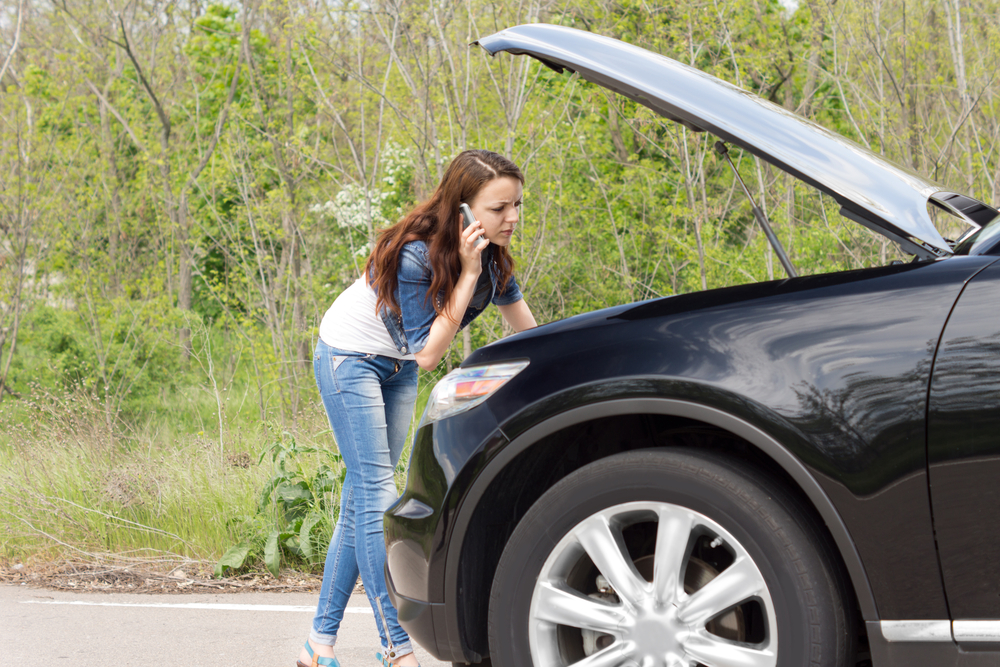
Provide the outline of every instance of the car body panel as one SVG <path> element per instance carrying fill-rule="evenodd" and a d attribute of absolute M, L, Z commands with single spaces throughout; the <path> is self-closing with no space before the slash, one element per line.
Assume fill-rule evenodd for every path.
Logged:
<path fill-rule="evenodd" d="M 938 184 L 867 149 L 846 138 L 770 102 L 697 69 L 624 42 L 577 29 L 547 24 L 529 24 L 508 28 L 476 42 L 493 55 L 503 51 L 535 57 L 550 66 L 569 69 L 589 81 L 627 97 L 672 120 L 709 133 L 741 147 L 834 197 L 839 204 L 863 219 L 858 221 L 878 229 L 903 245 L 906 252 L 948 255 L 952 251 L 935 227 L 927 209 L 930 198 L 940 191 L 943 197 L 954 195 Z M 944 206 L 961 216 L 961 210 L 953 208 L 950 197 Z"/>
<path fill-rule="evenodd" d="M 931 495 L 943 577 L 953 619 L 1000 619 L 1000 500 L 1000 316 L 996 307 L 997 295 L 1000 291 L 1000 265 L 992 265 L 974 278 L 964 290 L 949 319 L 935 363 L 930 392 L 928 435 Z"/>
<path fill-rule="evenodd" d="M 777 438 L 808 466 L 838 508 L 869 570 L 880 574 L 871 581 L 882 618 L 948 618 L 940 583 L 922 589 L 897 585 L 897 578 L 924 581 L 937 565 L 927 502 L 925 444 L 926 393 L 937 340 L 964 283 L 995 258 L 972 257 L 771 282 L 678 296 L 641 304 L 613 316 L 619 325 L 562 333 L 546 345 L 544 328 L 483 348 L 466 362 L 471 365 L 507 358 L 541 357 L 541 365 L 561 372 L 538 377 L 526 371 L 505 386 L 505 399 L 489 404 L 506 437 L 513 439 L 541 417 L 562 409 L 624 396 L 614 393 L 612 378 L 654 374 L 683 387 L 638 389 L 632 395 L 692 399 L 745 420 Z M 900 511 L 912 512 L 912 521 L 899 522 Z M 899 305 L 920 303 L 919 310 Z M 572 389 L 558 392 L 556 384 Z"/>
<path fill-rule="evenodd" d="M 528 429 L 491 457 L 467 493 L 463 504 L 467 507 L 477 506 L 499 474 L 521 454 L 549 435 L 573 425 L 613 416 L 631 414 L 675 416 L 718 427 L 751 443 L 780 465 L 806 494 L 822 516 L 842 553 L 851 577 L 856 584 L 856 592 L 862 612 L 866 617 L 877 618 L 875 604 L 863 565 L 848 531 L 834 505 L 809 470 L 778 441 L 757 427 L 724 411 L 695 402 L 654 397 L 655 392 L 663 387 L 656 378 L 630 378 L 620 384 L 631 389 L 646 385 L 637 395 L 628 390 L 622 392 L 622 398 L 612 398 L 593 403 L 584 401 L 580 407 L 563 410 Z M 461 556 L 452 554 L 447 563 L 446 586 L 457 586 L 460 577 L 458 571 Z M 471 512 L 457 513 L 454 535 L 464 535 L 473 519 Z M 454 593 L 446 590 L 445 599 L 453 599 Z"/>
<path fill-rule="evenodd" d="M 399 559 L 428 553 L 422 572 L 427 588 L 419 592 L 427 602 L 444 602 L 450 626 L 461 624 L 458 560 L 467 526 L 480 498 L 487 498 L 491 474 L 483 473 L 510 443 L 530 447 L 522 438 L 532 430 L 574 409 L 582 415 L 610 402 L 668 399 L 719 411 L 768 436 L 802 464 L 829 500 L 858 552 L 877 608 L 865 614 L 894 619 L 949 618 L 935 548 L 927 486 L 925 418 L 931 367 L 942 329 L 965 283 L 997 258 L 973 256 L 762 283 L 671 297 L 593 313 L 518 334 L 476 351 L 464 365 L 529 358 L 532 364 L 481 406 L 441 423 L 425 425 L 416 435 L 408 487 L 397 508 L 416 497 L 435 510 L 406 538 L 421 546 L 396 550 L 402 534 L 391 509 L 386 526 L 393 575 L 407 570 Z M 402 595 L 407 584 L 396 581 Z"/>
<path fill-rule="evenodd" d="M 416 431 L 409 465 L 406 491 L 390 511 L 393 521 L 386 523 L 387 539 L 387 560 L 393 571 L 404 572 L 410 576 L 398 577 L 397 592 L 403 596 L 435 603 L 444 601 L 443 579 L 448 546 L 452 533 L 454 516 L 462 497 L 449 491 L 467 486 L 479 473 L 479 468 L 508 442 L 500 430 L 488 407 L 483 405 L 448 419 L 421 427 Z M 414 503 L 430 508 L 433 512 L 411 512 Z M 459 443 L 454 449 L 441 447 L 442 441 Z M 442 500 L 452 505 L 441 508 Z"/>

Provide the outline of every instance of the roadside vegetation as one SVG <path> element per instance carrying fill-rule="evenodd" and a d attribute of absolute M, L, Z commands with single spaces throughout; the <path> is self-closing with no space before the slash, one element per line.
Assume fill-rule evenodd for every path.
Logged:
<path fill-rule="evenodd" d="M 0 563 L 69 558 L 212 563 L 220 574 L 287 567 L 319 570 L 336 511 L 342 467 L 312 380 L 312 350 L 323 311 L 358 275 L 376 233 L 429 194 L 452 156 L 472 146 L 498 150 L 520 163 L 527 177 L 523 218 L 513 245 L 520 283 L 541 323 L 620 303 L 780 277 L 782 272 L 728 167 L 713 154 L 713 139 L 657 117 L 647 109 L 522 57 L 489 57 L 469 43 L 506 26 L 535 21 L 559 23 L 628 41 L 711 72 L 962 192 L 998 204 L 1000 119 L 1000 1 L 987 0 L 681 0 L 659 5 L 629 0 L 501 3 L 485 0 L 446 3 L 253 0 L 218 2 L 16 0 L 0 5 Z M 736 148 L 732 156 L 802 275 L 871 266 L 899 258 L 893 245 L 840 217 L 836 203 Z M 508 334 L 494 308 L 464 331 L 437 372 L 421 375 L 421 394 L 472 350 Z"/>

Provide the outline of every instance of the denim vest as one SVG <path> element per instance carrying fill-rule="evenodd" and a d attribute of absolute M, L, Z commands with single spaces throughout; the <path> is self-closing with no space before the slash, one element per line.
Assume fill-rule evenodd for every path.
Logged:
<path fill-rule="evenodd" d="M 432 322 L 437 315 L 433 302 L 426 296 L 431 285 L 432 274 L 427 245 L 423 240 L 407 242 L 402 248 L 397 275 L 396 300 L 402 313 L 398 315 L 382 305 L 379 314 L 399 352 L 404 355 L 417 353 L 425 347 Z M 486 272 L 489 278 L 486 294 L 477 290 L 461 321 L 460 329 L 465 327 L 483 311 L 490 302 L 500 306 L 512 304 L 523 298 L 513 274 L 506 285 L 506 289 L 500 295 L 497 284 L 500 278 L 492 244 L 484 251 Z"/>

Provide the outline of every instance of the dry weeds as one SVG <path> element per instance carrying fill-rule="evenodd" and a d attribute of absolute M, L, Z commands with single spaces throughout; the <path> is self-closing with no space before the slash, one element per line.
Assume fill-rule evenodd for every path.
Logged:
<path fill-rule="evenodd" d="M 184 594 L 193 593 L 294 592 L 318 592 L 321 584 L 321 575 L 286 570 L 276 579 L 266 572 L 253 572 L 230 578 L 216 579 L 212 577 L 213 564 L 194 561 L 166 563 L 158 562 L 110 560 L 106 562 L 67 561 L 55 562 L 0 564 L 0 584 L 26 585 L 57 590 L 96 593 Z M 359 581 L 358 590 L 363 590 Z"/>

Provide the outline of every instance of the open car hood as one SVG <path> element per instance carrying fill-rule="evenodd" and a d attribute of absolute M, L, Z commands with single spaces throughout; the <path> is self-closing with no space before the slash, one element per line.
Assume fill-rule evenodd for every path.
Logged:
<path fill-rule="evenodd" d="M 929 201 L 976 227 L 996 217 L 997 211 L 973 199 L 943 190 L 940 185 L 896 164 L 843 137 L 755 95 L 690 66 L 618 40 L 567 27 L 543 24 L 526 24 L 501 31 L 476 42 L 492 55 L 502 51 L 532 56 L 557 71 L 570 70 L 584 79 L 627 97 L 696 131 L 705 131 L 749 151 L 833 197 L 841 206 L 842 214 L 898 242 L 905 252 L 927 258 L 947 256 L 953 251 L 936 229 L 927 210 Z"/>

